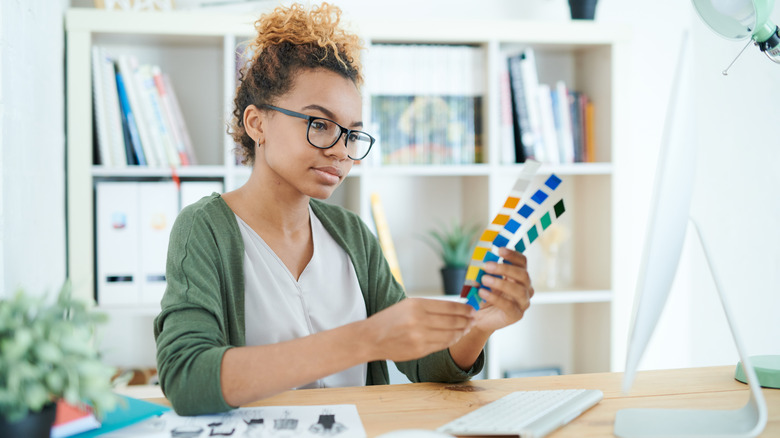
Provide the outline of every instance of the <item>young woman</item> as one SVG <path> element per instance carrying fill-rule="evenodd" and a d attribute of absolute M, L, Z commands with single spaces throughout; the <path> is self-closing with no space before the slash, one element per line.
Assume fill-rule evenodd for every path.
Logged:
<path fill-rule="evenodd" d="M 300 6 L 281 7 L 261 17 L 256 24 L 258 35 L 252 47 L 253 57 L 244 70 L 237 91 L 231 133 L 238 144 L 244 163 L 254 166 L 247 184 L 234 191 L 209 196 L 180 212 L 171 234 L 167 267 L 167 288 L 155 326 L 159 372 L 162 388 L 178 414 L 191 415 L 224 411 L 292 388 L 388 384 L 387 360 L 392 360 L 413 381 L 463 382 L 481 370 L 484 360 L 482 349 L 491 333 L 522 318 L 533 292 L 523 255 L 505 248 L 500 255 L 511 263 L 487 265 L 483 283 L 493 291 L 480 293 L 487 303 L 478 313 L 466 304 L 438 300 L 408 299 L 393 277 L 375 238 L 357 215 L 317 200 L 328 198 L 350 172 L 354 161 L 365 157 L 375 140 L 363 130 L 360 88 L 362 81 L 359 38 L 339 28 L 340 9 L 325 4 L 308 10 Z"/>

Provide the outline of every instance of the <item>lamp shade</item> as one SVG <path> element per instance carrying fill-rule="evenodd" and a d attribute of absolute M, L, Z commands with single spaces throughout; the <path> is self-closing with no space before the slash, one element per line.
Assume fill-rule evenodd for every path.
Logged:
<path fill-rule="evenodd" d="M 692 0 L 693 4 L 699 16 L 713 31 L 728 39 L 738 40 L 750 37 L 759 42 L 765 41 L 776 30 L 776 26 L 769 22 L 769 17 L 774 5 L 774 0 Z"/>

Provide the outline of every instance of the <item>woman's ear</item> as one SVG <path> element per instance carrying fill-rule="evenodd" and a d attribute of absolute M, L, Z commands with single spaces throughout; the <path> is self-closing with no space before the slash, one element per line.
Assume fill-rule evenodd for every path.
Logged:
<path fill-rule="evenodd" d="M 247 135 L 254 140 L 255 144 L 264 144 L 264 128 L 263 124 L 265 119 L 265 113 L 254 105 L 248 105 L 244 111 L 243 116 L 243 122 Z"/>

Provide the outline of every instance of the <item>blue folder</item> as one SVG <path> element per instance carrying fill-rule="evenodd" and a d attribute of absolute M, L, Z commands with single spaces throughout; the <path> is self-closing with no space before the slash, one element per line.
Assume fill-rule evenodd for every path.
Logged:
<path fill-rule="evenodd" d="M 145 419 L 161 414 L 170 410 L 170 407 L 164 406 L 149 402 L 125 396 L 120 396 L 121 399 L 116 408 L 110 412 L 106 412 L 99 428 L 88 431 L 72 436 L 71 438 L 89 438 L 94 437 L 129 426 Z"/>

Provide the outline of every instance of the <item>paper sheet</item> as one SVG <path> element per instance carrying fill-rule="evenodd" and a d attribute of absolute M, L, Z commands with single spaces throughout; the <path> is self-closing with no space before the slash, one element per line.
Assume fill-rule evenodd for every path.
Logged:
<path fill-rule="evenodd" d="M 109 438 L 150 437 L 159 438 L 194 438 L 220 436 L 231 437 L 324 437 L 335 436 L 339 438 L 365 438 L 366 434 L 355 405 L 320 405 L 316 406 L 276 406 L 241 408 L 221 414 L 186 417 L 178 415 L 171 411 L 117 431 L 102 436 Z"/>

